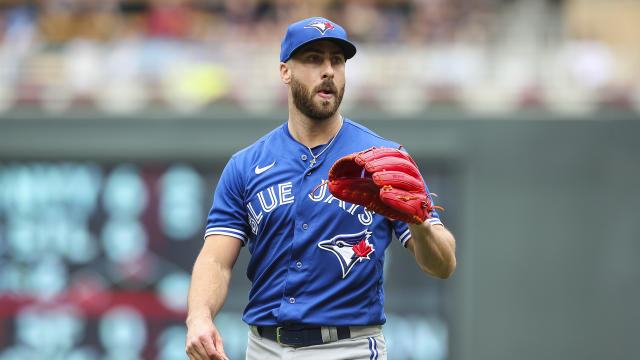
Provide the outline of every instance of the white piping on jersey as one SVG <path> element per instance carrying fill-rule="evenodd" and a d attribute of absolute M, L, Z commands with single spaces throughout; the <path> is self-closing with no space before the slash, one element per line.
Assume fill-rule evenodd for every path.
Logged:
<path fill-rule="evenodd" d="M 207 229 L 207 233 L 214 230 L 217 231 L 227 231 L 237 233 L 242 235 L 246 235 L 244 231 L 232 228 L 224 227 L 214 227 Z"/>
<path fill-rule="evenodd" d="M 205 234 L 205 238 L 210 235 L 216 234 L 219 235 L 225 235 L 240 239 L 244 242 L 248 241 L 247 240 L 247 236 L 243 231 L 231 228 L 223 227 L 214 227 L 206 230 Z"/>
<path fill-rule="evenodd" d="M 399 237 L 399 239 L 402 244 L 402 245 L 406 247 L 406 243 L 411 236 L 410 230 L 406 230 L 406 231 L 402 233 Z M 442 225 L 442 222 L 437 218 L 431 218 L 427 220 L 433 225 L 437 224 Z"/>
<path fill-rule="evenodd" d="M 405 246 L 406 242 L 411 236 L 410 230 L 408 228 L 406 231 L 402 233 L 399 237 L 399 239 L 403 246 Z"/>

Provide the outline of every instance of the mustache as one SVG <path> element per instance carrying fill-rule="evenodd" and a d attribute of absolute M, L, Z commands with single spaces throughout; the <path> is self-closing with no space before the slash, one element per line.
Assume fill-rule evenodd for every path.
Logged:
<path fill-rule="evenodd" d="M 337 87 L 333 81 L 334 80 L 327 79 L 325 79 L 321 84 L 314 89 L 314 92 L 318 92 L 326 88 L 328 88 L 334 93 L 338 93 Z"/>

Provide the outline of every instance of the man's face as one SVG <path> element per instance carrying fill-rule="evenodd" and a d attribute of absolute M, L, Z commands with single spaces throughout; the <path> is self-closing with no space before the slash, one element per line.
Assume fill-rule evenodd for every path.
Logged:
<path fill-rule="evenodd" d="M 291 59 L 291 92 L 294 104 L 301 112 L 310 118 L 319 121 L 324 120 L 334 115 L 338 109 L 344 94 L 345 82 L 345 60 L 342 48 L 331 41 L 325 40 L 318 40 L 304 46 L 297 51 Z"/>

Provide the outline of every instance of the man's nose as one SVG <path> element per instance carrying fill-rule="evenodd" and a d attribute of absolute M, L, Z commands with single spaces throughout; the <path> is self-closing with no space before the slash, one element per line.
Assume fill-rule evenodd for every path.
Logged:
<path fill-rule="evenodd" d="M 331 61 L 330 59 L 326 59 L 323 63 L 323 68 L 322 77 L 323 79 L 327 78 L 332 79 L 334 76 L 334 70 L 332 66 Z"/>

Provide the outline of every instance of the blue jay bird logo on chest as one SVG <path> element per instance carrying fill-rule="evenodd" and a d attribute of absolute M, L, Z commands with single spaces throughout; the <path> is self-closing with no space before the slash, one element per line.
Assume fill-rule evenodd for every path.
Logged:
<path fill-rule="evenodd" d="M 332 252 L 338 259 L 342 269 L 343 279 L 347 276 L 356 263 L 362 262 L 364 260 L 370 260 L 370 256 L 375 250 L 372 244 L 368 241 L 372 233 L 366 229 L 361 232 L 353 234 L 341 234 L 334 237 L 332 239 L 320 241 L 317 246 L 325 250 Z"/>

